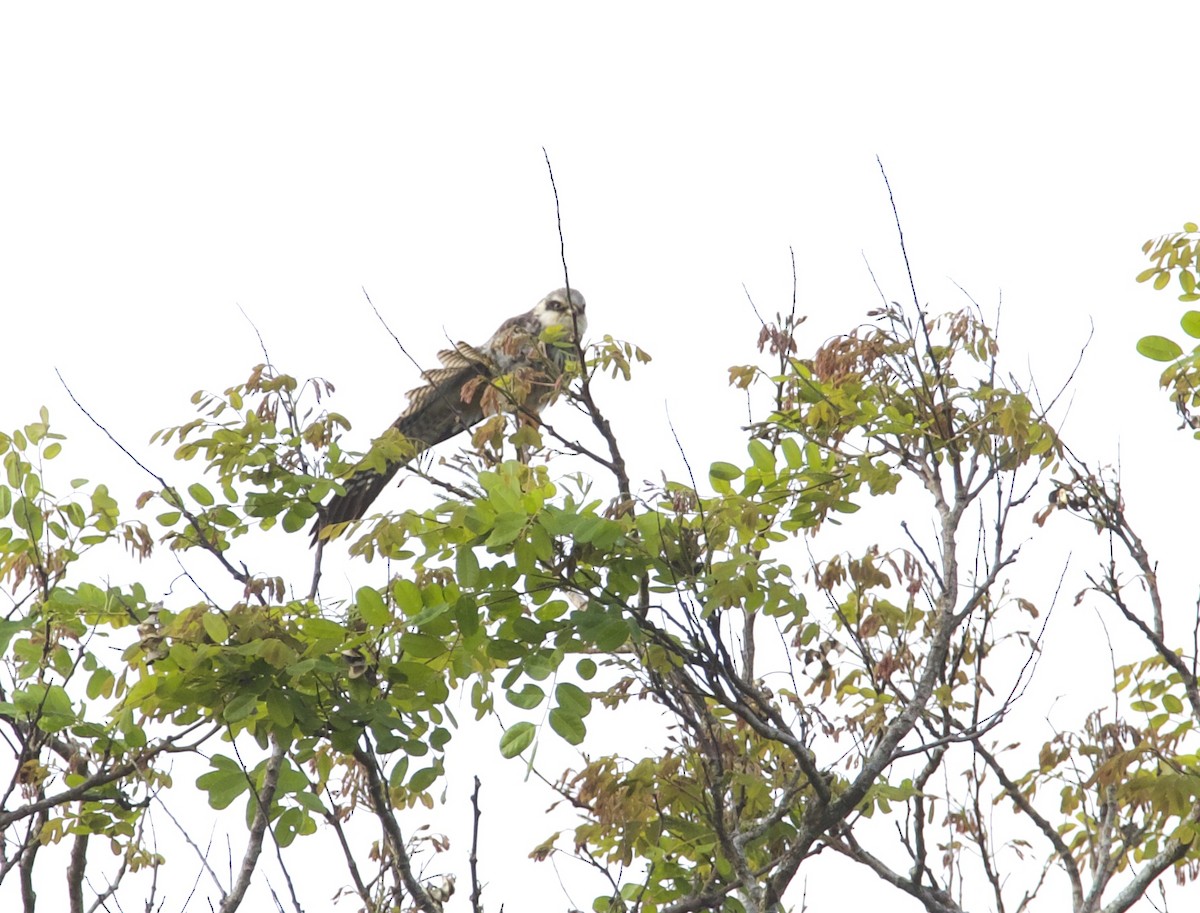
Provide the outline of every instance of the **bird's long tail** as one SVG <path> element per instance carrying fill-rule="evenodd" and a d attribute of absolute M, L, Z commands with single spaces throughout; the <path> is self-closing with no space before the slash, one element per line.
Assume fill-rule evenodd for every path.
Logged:
<path fill-rule="evenodd" d="M 347 479 L 344 485 L 345 493 L 337 495 L 322 507 L 312 531 L 314 545 L 318 540 L 321 532 L 325 527 L 357 520 L 364 516 L 367 510 L 397 473 L 404 462 L 396 462 L 387 467 L 386 471 L 366 470 L 359 472 Z"/>
<path fill-rule="evenodd" d="M 422 373 L 427 384 L 408 393 L 408 407 L 391 425 L 412 449 L 381 472 L 369 468 L 356 473 L 344 481 L 345 493 L 333 497 L 321 510 L 312 532 L 314 545 L 326 526 L 360 519 L 402 466 L 409 462 L 413 457 L 471 427 L 483 418 L 482 400 L 489 389 L 488 380 L 494 372 L 492 364 L 486 356 L 461 343 L 455 349 L 438 353 L 443 366 Z"/>
<path fill-rule="evenodd" d="M 462 399 L 464 384 L 479 376 L 478 368 L 471 366 L 454 370 L 436 369 L 425 373 L 431 384 L 409 393 L 409 408 L 393 422 L 391 428 L 404 439 L 407 450 L 402 458 L 389 462 L 385 470 L 363 469 L 344 480 L 345 493 L 336 495 L 323 507 L 313 528 L 313 543 L 317 543 L 321 530 L 327 526 L 360 519 L 401 468 L 417 455 L 469 428 L 483 417 L 480 402 L 487 386 L 484 382 L 467 388 L 470 394 L 466 400 Z"/>

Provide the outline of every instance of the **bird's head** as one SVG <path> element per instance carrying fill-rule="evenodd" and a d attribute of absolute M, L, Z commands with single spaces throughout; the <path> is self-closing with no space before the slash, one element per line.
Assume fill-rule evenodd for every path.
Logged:
<path fill-rule="evenodd" d="M 568 336 L 577 339 L 582 339 L 587 327 L 586 303 L 582 294 L 577 289 L 569 289 L 564 288 L 553 291 L 543 298 L 533 309 L 532 314 L 544 330 L 554 326 L 562 326 L 566 329 Z"/>

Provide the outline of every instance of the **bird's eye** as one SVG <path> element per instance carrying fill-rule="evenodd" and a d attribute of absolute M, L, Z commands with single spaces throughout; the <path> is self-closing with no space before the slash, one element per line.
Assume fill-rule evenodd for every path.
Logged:
<path fill-rule="evenodd" d="M 563 308 L 563 303 L 559 301 L 555 300 L 548 300 L 547 305 L 548 309 L 554 311 L 561 311 Z"/>

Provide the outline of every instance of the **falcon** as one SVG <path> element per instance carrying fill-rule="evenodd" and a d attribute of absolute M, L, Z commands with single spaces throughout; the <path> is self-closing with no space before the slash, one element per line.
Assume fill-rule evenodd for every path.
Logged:
<path fill-rule="evenodd" d="M 587 328 L 585 299 L 577 290 L 564 288 L 551 292 L 526 313 L 508 319 L 479 347 L 461 342 L 437 354 L 441 367 L 421 372 L 425 384 L 407 393 L 408 406 L 388 428 L 397 430 L 410 445 L 404 457 L 388 463 L 383 471 L 361 467 L 344 482 L 344 493 L 335 496 L 321 510 L 312 531 L 314 544 L 325 527 L 360 519 L 400 468 L 424 451 L 479 423 L 485 416 L 504 411 L 521 411 L 536 415 L 554 397 L 566 360 Z"/>

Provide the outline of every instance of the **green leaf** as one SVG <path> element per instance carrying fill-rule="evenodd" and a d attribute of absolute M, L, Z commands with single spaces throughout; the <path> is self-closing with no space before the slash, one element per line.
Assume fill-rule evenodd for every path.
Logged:
<path fill-rule="evenodd" d="M 490 547 L 502 546 L 510 543 L 520 536 L 528 518 L 524 513 L 505 512 L 498 515 L 492 532 L 485 544 Z"/>
<path fill-rule="evenodd" d="M 407 774 L 409 762 L 408 756 L 404 756 L 397 762 L 389 776 L 389 785 L 395 788 L 402 786 Z"/>
<path fill-rule="evenodd" d="M 403 676 L 403 680 L 410 686 L 421 692 L 427 692 L 436 687 L 441 678 L 437 672 L 423 663 L 406 660 L 395 663 L 394 671 Z"/>
<path fill-rule="evenodd" d="M 408 624 L 417 627 L 423 627 L 433 620 L 448 612 L 451 608 L 447 603 L 443 602 L 429 606 L 423 609 L 415 615 L 406 620 Z"/>
<path fill-rule="evenodd" d="M 392 585 L 392 595 L 400 609 L 406 616 L 418 614 L 423 609 L 423 601 L 420 588 L 411 580 L 400 578 L 394 581 Z"/>
<path fill-rule="evenodd" d="M 93 700 L 101 696 L 111 696 L 115 677 L 111 670 L 102 667 L 96 669 L 89 679 L 86 692 L 88 697 Z M 4 653 L 4 648 L 0 646 L 0 653 Z"/>
<path fill-rule="evenodd" d="M 532 744 L 535 736 L 535 728 L 533 724 L 527 721 L 521 721 L 509 728 L 503 735 L 500 741 L 500 750 L 503 757 L 512 758 L 520 754 Z"/>
<path fill-rule="evenodd" d="M 575 530 L 573 538 L 579 542 L 592 542 L 600 533 L 607 521 L 598 515 L 591 514 L 582 517 Z"/>
<path fill-rule="evenodd" d="M 756 468 L 764 472 L 773 472 L 775 468 L 775 459 L 770 449 L 760 440 L 756 438 L 749 440 L 747 448 L 750 456 Z"/>
<path fill-rule="evenodd" d="M 233 697 L 226 706 L 222 714 L 224 720 L 231 723 L 239 721 L 249 716 L 254 710 L 258 701 L 258 695 L 249 691 L 242 691 Z"/>
<path fill-rule="evenodd" d="M 267 518 L 276 516 L 286 505 L 286 500 L 280 493 L 266 492 L 253 492 L 246 495 L 245 510 L 247 515 L 260 518 Z"/>
<path fill-rule="evenodd" d="M 800 468 L 803 464 L 803 454 L 798 444 L 794 438 L 782 438 L 781 445 L 784 456 L 789 467 L 793 469 Z"/>
<path fill-rule="evenodd" d="M 222 644 L 228 639 L 229 633 L 228 626 L 223 618 L 218 614 L 214 612 L 208 612 L 203 615 L 201 621 L 204 629 L 210 640 L 217 644 Z"/>
<path fill-rule="evenodd" d="M 34 502 L 30 501 L 28 497 L 23 496 L 16 501 L 13 506 L 13 520 L 18 527 L 26 532 L 31 540 L 36 542 L 41 539 L 44 528 L 43 515 Z"/>
<path fill-rule="evenodd" d="M 292 533 L 299 531 L 307 525 L 307 522 L 311 515 L 307 510 L 299 505 L 295 505 L 288 510 L 285 514 L 282 521 L 282 526 L 285 532 Z"/>
<path fill-rule="evenodd" d="M 440 656 L 447 651 L 446 645 L 439 639 L 430 635 L 412 632 L 401 635 L 400 645 L 407 656 L 419 659 L 428 659 Z"/>
<path fill-rule="evenodd" d="M 532 683 L 528 683 L 519 691 L 509 691 L 506 695 L 507 700 L 512 704 L 522 709 L 529 710 L 538 706 L 546 696 L 542 688 Z"/>
<path fill-rule="evenodd" d="M 478 581 L 480 572 L 480 566 L 473 548 L 463 546 L 458 549 L 456 557 L 456 567 L 459 584 L 464 587 L 474 587 Z"/>
<path fill-rule="evenodd" d="M 203 485 L 197 482 L 188 487 L 188 491 L 192 498 L 201 505 L 206 507 L 214 505 L 214 497 Z"/>
<path fill-rule="evenodd" d="M 1180 713 L 1183 709 L 1183 703 L 1177 696 L 1168 693 L 1163 695 L 1162 702 L 1163 708 L 1170 713 Z"/>
<path fill-rule="evenodd" d="M 209 805 L 215 809 L 225 809 L 243 792 L 248 788 L 248 781 L 244 772 L 230 759 L 216 754 L 209 760 L 215 769 L 199 776 L 196 783 L 199 788 L 209 793 Z"/>
<path fill-rule="evenodd" d="M 1180 321 L 1182 327 L 1187 334 L 1194 338 L 1200 338 L 1200 311 L 1190 310 L 1184 314 Z"/>
<path fill-rule="evenodd" d="M 297 804 L 314 813 L 324 816 L 329 813 L 320 798 L 307 790 L 299 790 L 292 794 Z"/>
<path fill-rule="evenodd" d="M 468 596 L 461 596 L 454 607 L 454 615 L 460 634 L 464 637 L 470 637 L 480 628 L 479 610 L 473 599 Z"/>
<path fill-rule="evenodd" d="M 426 790 L 435 782 L 439 775 L 440 771 L 438 766 L 434 765 L 415 772 L 412 776 L 408 784 L 409 791 L 420 793 Z"/>
<path fill-rule="evenodd" d="M 17 632 L 23 630 L 26 625 L 25 620 L 12 620 L 0 618 L 0 655 L 6 653 L 12 638 Z"/>
<path fill-rule="evenodd" d="M 294 721 L 294 712 L 286 696 L 281 692 L 273 690 L 266 693 L 265 700 L 268 718 L 278 726 L 285 728 L 290 727 Z"/>
<path fill-rule="evenodd" d="M 361 587 L 356 594 L 356 603 L 360 616 L 368 625 L 377 626 L 385 626 L 391 618 L 391 615 L 382 597 L 373 587 Z"/>
<path fill-rule="evenodd" d="M 591 704 L 591 698 L 577 686 L 571 683 L 560 683 L 555 690 L 555 696 L 559 707 L 577 717 L 582 718 L 590 712 Z"/>
<path fill-rule="evenodd" d="M 329 619 L 316 617 L 303 619 L 301 626 L 306 636 L 315 643 L 310 646 L 310 651 L 315 649 L 323 652 L 344 641 L 347 635 L 347 629 L 336 622 Z"/>
<path fill-rule="evenodd" d="M 585 657 L 578 662 L 575 669 L 582 679 L 589 682 L 596 674 L 597 670 L 597 666 L 595 662 L 589 658 Z"/>
<path fill-rule="evenodd" d="M 288 847 L 305 826 L 306 823 L 311 823 L 311 819 L 298 808 L 293 807 L 285 810 L 276 821 L 274 827 L 275 838 L 280 847 Z"/>
<path fill-rule="evenodd" d="M 34 705 L 29 708 L 31 715 L 36 715 L 38 728 L 46 732 L 60 731 L 78 721 L 78 716 L 65 689 L 58 685 L 39 685 L 30 687 L 23 697 Z"/>
<path fill-rule="evenodd" d="M 86 525 L 86 515 L 82 506 L 76 502 L 69 502 L 60 506 L 62 513 L 74 527 L 81 529 Z M 4 489 L 0 489 L 0 501 L 2 501 L 2 496 Z M 0 516 L 3 516 L 3 511 L 0 509 Z"/>
<path fill-rule="evenodd" d="M 710 480 L 732 481 L 738 478 L 742 475 L 742 470 L 735 465 L 727 462 L 717 461 L 712 464 L 710 468 Z"/>
<path fill-rule="evenodd" d="M 586 734 L 586 728 L 581 718 L 560 707 L 552 710 L 549 715 L 549 723 L 551 728 L 566 741 L 572 745 L 578 745 L 583 741 Z"/>
<path fill-rule="evenodd" d="M 1144 356 L 1156 361 L 1167 362 L 1175 360 L 1183 354 L 1182 348 L 1172 340 L 1161 336 L 1152 335 L 1141 338 L 1137 344 L 1137 351 Z"/>
<path fill-rule="evenodd" d="M 497 638 L 488 640 L 486 650 L 488 656 L 499 661 L 506 662 L 519 658 L 526 653 L 526 648 L 512 641 Z"/>

